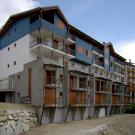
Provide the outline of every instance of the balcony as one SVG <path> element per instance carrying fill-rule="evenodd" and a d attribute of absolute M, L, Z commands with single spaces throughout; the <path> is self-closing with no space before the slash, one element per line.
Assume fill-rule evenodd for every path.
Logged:
<path fill-rule="evenodd" d="M 67 39 L 67 44 L 75 44 L 75 36 L 69 33 Z"/>
<path fill-rule="evenodd" d="M 125 64 L 121 61 L 115 58 L 114 57 L 114 61 L 111 61 L 118 65 L 123 67 L 124 65 Z"/>
<path fill-rule="evenodd" d="M 73 86 L 70 86 L 70 90 L 73 91 L 85 91 L 89 88 L 85 86 L 83 86 L 85 85 L 77 87 L 76 83 L 75 85 L 74 83 Z"/>
<path fill-rule="evenodd" d="M 76 62 L 72 62 L 72 60 L 69 64 L 69 71 L 76 71 L 81 72 L 87 74 L 89 73 L 89 68 L 88 67 L 83 65 Z"/>
<path fill-rule="evenodd" d="M 58 79 L 57 80 L 55 76 L 50 77 L 49 75 L 46 80 L 46 87 L 54 88 L 61 87 L 62 87 L 62 81 L 61 83 Z"/>
<path fill-rule="evenodd" d="M 107 98 L 107 95 L 103 94 L 105 95 L 97 94 L 95 96 L 95 105 L 98 106 L 107 106 L 111 104 L 111 100 Z"/>
<path fill-rule="evenodd" d="M 65 38 L 66 38 L 67 34 L 67 29 L 61 29 L 56 26 L 53 24 L 45 20 L 41 19 L 36 21 L 30 25 L 30 32 L 31 32 L 42 27 L 42 28 L 46 28 L 45 29 L 54 33 Z"/>
<path fill-rule="evenodd" d="M 96 61 L 94 61 L 93 64 L 95 67 L 100 67 L 98 68 L 104 69 L 104 62 Z"/>
<path fill-rule="evenodd" d="M 48 106 L 56 106 L 56 102 L 57 104 L 56 99 L 56 91 L 53 89 L 45 89 L 45 100 L 44 98 L 45 102 L 45 105 Z"/>
<path fill-rule="evenodd" d="M 94 54 L 99 56 L 100 57 L 104 57 L 104 53 L 103 50 L 100 49 L 96 47 L 92 47 L 92 51 Z"/>
<path fill-rule="evenodd" d="M 75 51 L 73 50 L 68 46 L 64 45 L 60 42 L 58 42 L 58 44 L 53 43 L 53 40 L 51 39 L 45 39 L 45 40 L 41 42 L 41 40 L 37 39 L 36 39 L 30 42 L 30 50 L 35 53 L 39 53 L 39 48 L 42 48 L 40 52 L 40 53 L 44 53 L 42 54 L 48 57 L 49 55 L 51 58 L 52 51 L 55 57 L 63 57 L 63 54 L 66 58 L 71 59 L 76 57 L 74 55 Z"/>
<path fill-rule="evenodd" d="M 118 71 L 113 71 L 112 73 L 117 75 L 120 76 L 124 77 L 126 76 L 122 73 Z"/>
<path fill-rule="evenodd" d="M 125 70 L 120 68 L 121 67 L 116 67 L 114 64 L 112 68 L 112 73 L 117 75 L 120 76 L 125 77 Z"/>
<path fill-rule="evenodd" d="M 86 92 L 82 92 L 82 90 L 79 94 L 78 91 L 70 91 L 69 94 L 69 102 L 71 106 L 86 106 Z"/>
<path fill-rule="evenodd" d="M 124 103 L 124 97 L 122 96 L 113 95 L 112 98 L 112 105 L 123 105 Z"/>

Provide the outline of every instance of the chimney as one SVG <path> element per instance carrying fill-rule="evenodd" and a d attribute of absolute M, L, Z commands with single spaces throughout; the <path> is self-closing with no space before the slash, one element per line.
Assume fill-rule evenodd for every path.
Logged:
<path fill-rule="evenodd" d="M 131 59 L 129 59 L 129 63 L 131 63 Z"/>

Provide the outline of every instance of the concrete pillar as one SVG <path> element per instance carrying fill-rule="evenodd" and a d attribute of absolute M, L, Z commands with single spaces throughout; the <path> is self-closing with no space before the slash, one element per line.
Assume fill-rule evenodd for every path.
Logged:
<path fill-rule="evenodd" d="M 62 122 L 62 111 L 63 113 L 62 108 L 58 107 L 56 107 L 54 115 L 54 119 L 53 122 Z"/>
<path fill-rule="evenodd" d="M 69 76 L 68 65 L 68 63 L 66 62 L 64 62 L 63 75 L 63 89 L 62 104 L 63 108 L 62 115 L 62 121 L 64 122 L 66 118 L 66 115 L 69 115 L 67 117 L 67 121 L 73 120 L 72 119 L 71 109 L 70 107 L 68 111 L 69 103 L 69 84 L 70 86 L 69 82 L 70 84 L 69 80 L 70 82 L 69 78 L 70 74 Z"/>
<path fill-rule="evenodd" d="M 94 106 L 90 106 L 92 107 L 89 107 L 89 112 L 88 116 L 89 118 L 93 118 L 94 116 Z"/>
<path fill-rule="evenodd" d="M 81 120 L 82 119 L 82 115 L 81 112 L 82 114 L 81 109 L 83 108 L 78 107 L 77 109 L 76 107 L 75 116 L 75 120 Z"/>
<path fill-rule="evenodd" d="M 74 120 L 73 117 L 73 111 L 74 110 L 70 109 L 67 116 L 66 122 L 68 122 Z M 65 118 L 64 121 L 65 123 Z"/>
<path fill-rule="evenodd" d="M 122 114 L 123 112 L 124 105 L 121 105 L 119 108 L 119 114 Z"/>
<path fill-rule="evenodd" d="M 110 106 L 106 108 L 106 116 L 109 116 L 111 112 L 111 106 Z"/>
<path fill-rule="evenodd" d="M 55 69 L 56 73 L 56 104 L 59 105 L 60 103 L 60 84 L 59 80 L 60 76 L 59 68 L 57 68 Z"/>
<path fill-rule="evenodd" d="M 84 114 L 83 119 L 88 119 L 89 117 L 89 107 L 85 107 L 84 110 Z"/>
<path fill-rule="evenodd" d="M 106 108 L 104 107 L 100 107 L 99 110 L 99 117 L 105 117 L 106 115 Z"/>
<path fill-rule="evenodd" d="M 98 118 L 99 117 L 100 107 L 95 107 L 94 110 L 94 117 Z"/>

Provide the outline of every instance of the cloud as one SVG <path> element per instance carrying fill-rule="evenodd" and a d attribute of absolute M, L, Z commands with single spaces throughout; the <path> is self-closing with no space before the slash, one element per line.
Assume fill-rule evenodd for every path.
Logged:
<path fill-rule="evenodd" d="M 117 45 L 116 49 L 118 53 L 127 59 L 128 62 L 130 58 L 131 60 L 131 61 L 135 63 L 135 41 L 130 41 L 128 42 L 123 42 L 117 43 Z"/>
<path fill-rule="evenodd" d="M 39 3 L 37 1 L 33 0 L 7 0 L 9 1 L 5 0 L 0 0 L 0 27 L 2 27 L 7 20 L 9 16 L 17 13 L 20 12 L 27 10 L 28 10 L 35 7 L 39 5 Z"/>

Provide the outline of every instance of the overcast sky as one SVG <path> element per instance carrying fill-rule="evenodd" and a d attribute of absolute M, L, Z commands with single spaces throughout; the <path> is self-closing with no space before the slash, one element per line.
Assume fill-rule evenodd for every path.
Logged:
<path fill-rule="evenodd" d="M 2 26 L 8 18 L 10 15 L 33 8 L 41 6 L 42 7 L 55 5 L 59 5 L 69 23 L 78 28 L 90 36 L 94 38 L 100 42 L 107 42 L 111 41 L 113 44 L 116 51 L 126 58 L 129 59 L 131 58 L 134 63 L 135 61 L 135 14 L 135 0 L 7 0 L 0 0 L 0 26 Z"/>

